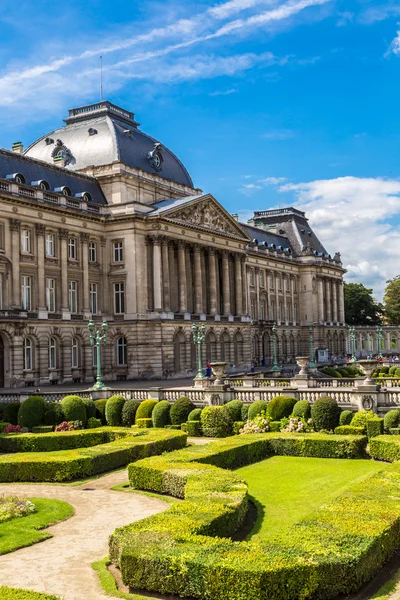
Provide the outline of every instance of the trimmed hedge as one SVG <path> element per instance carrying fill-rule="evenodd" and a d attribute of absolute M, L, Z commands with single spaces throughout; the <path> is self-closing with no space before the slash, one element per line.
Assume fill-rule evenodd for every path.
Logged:
<path fill-rule="evenodd" d="M 43 481 L 58 482 L 87 477 L 124 466 L 136 460 L 185 447 L 187 438 L 183 432 L 166 430 L 146 430 L 135 433 L 131 430 L 116 430 L 108 429 L 110 436 L 116 435 L 118 439 L 92 447 L 80 448 L 72 450 L 63 450 L 56 452 L 29 452 L 0 456 L 0 482 L 33 481 Z M 100 430 L 87 430 L 89 431 L 70 432 L 72 434 L 85 434 L 94 436 L 98 434 Z M 58 434 L 43 434 L 34 436 L 41 440 L 53 435 L 68 436 L 69 431 Z M 11 439 L 21 438 L 24 436 L 16 436 Z"/>
<path fill-rule="evenodd" d="M 4 429 L 9 425 L 11 424 L 9 422 L 1 421 L 0 422 L 0 433 L 3 433 Z"/>
<path fill-rule="evenodd" d="M 389 431 L 392 428 L 394 428 L 398 426 L 400 419 L 400 411 L 397 409 L 392 409 L 385 414 L 384 419 L 384 426 L 385 430 Z"/>
<path fill-rule="evenodd" d="M 400 435 L 382 435 L 380 436 L 374 437 L 369 440 L 369 452 L 372 458 L 388 462 L 392 462 L 400 460 Z"/>
<path fill-rule="evenodd" d="M 124 397 L 120 395 L 115 395 L 110 397 L 107 401 L 105 409 L 105 413 L 106 421 L 109 426 L 121 426 L 122 413 L 123 407 L 126 401 Z"/>
<path fill-rule="evenodd" d="M 400 435 L 400 428 L 398 427 L 394 428 L 390 428 L 389 432 L 390 432 L 391 435 Z"/>
<path fill-rule="evenodd" d="M 18 425 L 30 429 L 43 424 L 46 410 L 46 403 L 43 397 L 39 396 L 29 396 L 20 406 L 18 413 Z"/>
<path fill-rule="evenodd" d="M 0 586 L 0 596 L 1 600 L 60 600 L 59 596 L 50 595 L 42 593 L 22 589 L 12 588 Z"/>
<path fill-rule="evenodd" d="M 187 421 L 200 421 L 201 411 L 202 413 L 202 408 L 195 408 L 189 413 Z"/>
<path fill-rule="evenodd" d="M 96 417 L 96 405 L 95 405 L 93 400 L 89 398 L 82 398 L 82 400 L 85 406 L 87 419 L 88 420 L 93 417 Z"/>
<path fill-rule="evenodd" d="M 352 426 L 362 427 L 366 428 L 367 422 L 370 419 L 374 419 L 377 415 L 370 410 L 362 410 L 364 411 L 359 411 L 355 413 L 351 422 Z"/>
<path fill-rule="evenodd" d="M 136 400 L 127 400 L 123 405 L 121 418 L 123 426 L 130 427 L 135 424 L 135 419 L 137 410 L 140 405 L 140 401 Z"/>
<path fill-rule="evenodd" d="M 351 410 L 343 410 L 340 414 L 339 421 L 339 425 L 342 426 L 350 425 L 354 414 Z"/>
<path fill-rule="evenodd" d="M 383 434 L 384 419 L 382 418 L 376 417 L 376 418 L 368 420 L 366 426 L 367 436 L 369 439 Z"/>
<path fill-rule="evenodd" d="M 153 423 L 152 418 L 140 418 L 136 420 L 136 424 L 138 428 L 142 429 L 147 428 L 151 428 L 153 427 Z"/>
<path fill-rule="evenodd" d="M 32 433 L 38 433 L 36 434 L 45 433 L 49 433 L 53 431 L 53 426 L 49 425 L 39 425 L 41 426 L 36 426 L 32 428 Z"/>
<path fill-rule="evenodd" d="M 103 426 L 107 424 L 105 414 L 105 409 L 107 401 L 106 399 L 101 399 L 94 401 L 94 402 L 96 409 L 96 414 L 95 416 L 101 420 Z"/>
<path fill-rule="evenodd" d="M 356 457 L 362 455 L 367 441 L 365 437 L 339 436 L 319 434 L 262 434 L 233 437 L 203 446 L 192 447 L 169 454 L 137 462 L 128 468 L 131 487 L 170 494 L 185 501 L 173 504 L 169 510 L 116 530 L 111 536 L 109 550 L 111 561 L 120 567 L 124 584 L 132 588 L 192 598 L 220 600 L 243 600 L 331 598 L 354 591 L 366 582 L 399 545 L 400 519 L 397 496 L 400 479 L 400 470 L 378 473 L 355 484 L 342 495 L 296 524 L 296 536 L 292 530 L 277 537 L 270 545 L 254 542 L 234 542 L 228 539 L 242 524 L 247 508 L 247 485 L 236 473 L 217 468 L 223 464 L 227 470 L 256 462 L 274 454 L 329 457 Z"/>
<path fill-rule="evenodd" d="M 320 397 L 311 405 L 311 417 L 316 430 L 333 430 L 339 425 L 340 408 L 336 401 L 330 397 Z"/>
<path fill-rule="evenodd" d="M 188 436 L 193 436 L 198 437 L 202 435 L 202 431 L 201 422 L 198 420 L 188 420 L 186 424 L 186 429 Z"/>
<path fill-rule="evenodd" d="M 228 417 L 232 423 L 241 420 L 242 409 L 243 407 L 243 402 L 239 400 L 232 400 L 224 405 L 224 409 L 225 411 L 228 415 Z"/>
<path fill-rule="evenodd" d="M 188 420 L 188 416 L 195 408 L 194 404 L 185 396 L 182 396 L 172 404 L 170 411 L 171 424 L 176 425 L 180 425 Z"/>
<path fill-rule="evenodd" d="M 248 419 L 248 414 L 250 406 L 250 404 L 243 404 L 242 410 L 241 413 L 241 420 L 243 421 L 247 421 Z"/>
<path fill-rule="evenodd" d="M 137 410 L 136 413 L 135 419 L 135 423 L 137 423 L 138 419 L 147 418 L 151 418 L 153 410 L 158 401 L 156 400 L 149 399 L 140 403 L 140 405 Z"/>
<path fill-rule="evenodd" d="M 282 419 L 291 415 L 295 405 L 299 402 L 296 398 L 285 396 L 277 396 L 271 400 L 268 404 L 267 409 L 267 414 L 271 419 L 273 421 L 279 421 Z"/>
<path fill-rule="evenodd" d="M 258 400 L 250 404 L 248 411 L 247 420 L 252 420 L 257 416 L 261 414 L 261 412 L 267 412 L 268 403 L 262 400 Z"/>
<path fill-rule="evenodd" d="M 365 432 L 363 427 L 355 427 L 351 425 L 342 425 L 335 428 L 334 433 L 340 435 L 363 435 Z"/>
<path fill-rule="evenodd" d="M 88 429 L 92 429 L 99 428 L 102 426 L 101 420 L 94 417 L 90 417 L 88 420 L 87 425 Z"/>
<path fill-rule="evenodd" d="M 311 407 L 310 403 L 306 400 L 300 400 L 294 405 L 292 413 L 293 416 L 300 417 L 307 419 L 311 416 Z"/>
<path fill-rule="evenodd" d="M 233 428 L 232 426 L 233 433 L 234 435 L 238 435 L 240 433 L 240 429 L 241 429 L 244 427 L 245 423 L 244 421 L 237 421 L 233 423 Z"/>
<path fill-rule="evenodd" d="M 225 411 L 223 406 L 207 406 L 202 410 L 201 417 L 201 425 L 204 437 L 226 437 L 231 434 L 232 424 L 228 413 Z"/>
<path fill-rule="evenodd" d="M 272 432 L 279 432 L 281 428 L 281 422 L 279 421 L 271 421 L 269 424 L 269 431 Z"/>
<path fill-rule="evenodd" d="M 17 402 L 13 402 L 13 403 L 6 404 L 4 407 L 3 416 L 2 420 L 11 424 L 16 425 L 18 424 L 18 413 L 21 406 L 21 403 Z"/>
<path fill-rule="evenodd" d="M 162 428 L 169 424 L 170 424 L 170 411 L 171 405 L 166 399 L 157 403 L 154 408 L 152 414 L 153 427 L 160 427 Z"/>
<path fill-rule="evenodd" d="M 86 409 L 85 405 L 83 401 L 79 396 L 74 395 L 70 395 L 64 397 L 61 401 L 61 405 L 63 410 L 66 421 L 82 421 L 84 424 L 87 420 Z"/>
<path fill-rule="evenodd" d="M 46 410 L 44 418 L 44 424 L 50 426 L 54 426 L 58 425 L 64 421 L 65 421 L 65 416 L 60 402 L 51 402 L 46 405 Z"/>

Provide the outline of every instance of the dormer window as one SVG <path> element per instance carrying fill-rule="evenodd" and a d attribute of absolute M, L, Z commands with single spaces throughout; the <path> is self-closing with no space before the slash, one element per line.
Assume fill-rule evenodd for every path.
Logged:
<path fill-rule="evenodd" d="M 85 202 L 91 202 L 92 200 L 91 194 L 88 192 L 80 192 L 75 194 L 75 197 L 80 199 Z"/>
<path fill-rule="evenodd" d="M 43 180 L 39 180 L 37 181 L 33 181 L 31 182 L 31 186 L 36 187 L 44 191 L 46 191 L 50 189 L 50 187 L 47 181 Z"/>
<path fill-rule="evenodd" d="M 92 136 L 97 134 L 98 133 L 97 129 L 93 128 L 89 128 L 88 130 L 89 136 Z"/>
<path fill-rule="evenodd" d="M 12 174 L 8 174 L 6 175 L 6 179 L 11 180 L 18 184 L 25 184 L 25 179 L 23 175 L 19 173 L 16 173 Z"/>
<path fill-rule="evenodd" d="M 55 193 L 59 193 L 65 196 L 72 196 L 71 190 L 69 187 L 65 186 L 61 186 L 61 187 L 54 188 Z"/>

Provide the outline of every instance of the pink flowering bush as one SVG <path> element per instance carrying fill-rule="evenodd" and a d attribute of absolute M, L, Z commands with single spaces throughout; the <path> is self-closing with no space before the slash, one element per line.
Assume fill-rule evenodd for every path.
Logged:
<path fill-rule="evenodd" d="M 63 421 L 63 422 L 56 426 L 55 429 L 56 432 L 70 431 L 74 430 L 74 427 L 72 423 L 71 422 Z"/>
<path fill-rule="evenodd" d="M 312 418 L 306 419 L 303 417 L 289 417 L 281 420 L 281 431 L 291 433 L 307 433 L 315 431 L 314 430 Z"/>
<path fill-rule="evenodd" d="M 35 513 L 36 512 L 36 508 L 34 504 L 29 500 L 25 498 L 16 496 L 8 496 L 2 495 L 0 498 L 0 523 L 7 521 L 16 517 L 20 517 Z"/>
<path fill-rule="evenodd" d="M 19 433 L 21 432 L 21 428 L 19 425 L 15 425 L 9 424 L 4 428 L 3 433 L 8 434 Z"/>
<path fill-rule="evenodd" d="M 263 433 L 268 432 L 270 428 L 269 420 L 266 416 L 264 412 L 261 412 L 261 414 L 256 416 L 254 419 L 247 421 L 243 427 L 239 431 L 240 434 Z"/>

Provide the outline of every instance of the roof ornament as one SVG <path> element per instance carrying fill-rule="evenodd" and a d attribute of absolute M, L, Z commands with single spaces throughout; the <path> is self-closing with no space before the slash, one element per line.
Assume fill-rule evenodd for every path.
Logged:
<path fill-rule="evenodd" d="M 153 149 L 147 153 L 147 157 L 149 160 L 153 168 L 157 171 L 161 171 L 162 169 L 162 163 L 164 159 L 161 153 L 161 143 L 155 141 Z"/>
<path fill-rule="evenodd" d="M 340 264 L 342 264 L 341 258 L 341 254 L 340 252 L 336 252 L 333 259 L 335 263 L 336 262 Z"/>
<path fill-rule="evenodd" d="M 65 166 L 69 164 L 75 164 L 76 161 L 71 151 L 64 144 L 61 139 L 57 139 L 53 150 L 51 155 L 53 159 L 63 159 Z"/>
<path fill-rule="evenodd" d="M 313 256 L 314 254 L 313 250 L 312 250 L 310 242 L 308 242 L 303 248 L 301 254 L 304 256 Z"/>

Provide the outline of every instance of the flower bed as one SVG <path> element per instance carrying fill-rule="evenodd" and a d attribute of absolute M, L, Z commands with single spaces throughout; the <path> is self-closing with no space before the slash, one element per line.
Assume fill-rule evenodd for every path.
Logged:
<path fill-rule="evenodd" d="M 201 447 L 192 447 L 163 456 L 144 460 L 128 467 L 132 487 L 170 493 L 177 497 L 184 497 L 185 501 L 174 504 L 170 510 L 116 530 L 110 539 L 110 559 L 120 566 L 124 583 L 133 589 L 137 588 L 195 598 L 219 600 L 240 600 L 330 598 L 356 590 L 374 574 L 381 565 L 400 545 L 400 501 L 397 494 L 400 481 L 400 466 L 394 465 L 350 487 L 346 493 L 299 522 L 289 535 L 279 536 L 267 545 L 254 542 L 233 542 L 228 538 L 242 523 L 247 508 L 247 485 L 238 475 L 216 467 L 232 468 L 256 462 L 273 454 L 287 454 L 301 456 L 356 458 L 365 452 L 366 438 L 359 436 L 340 436 L 317 434 L 278 434 L 271 433 L 230 438 Z"/>
<path fill-rule="evenodd" d="M 32 514 L 36 511 L 35 505 L 29 500 L 25 498 L 16 496 L 0 496 L 0 524 L 11 519 L 26 516 Z"/>

